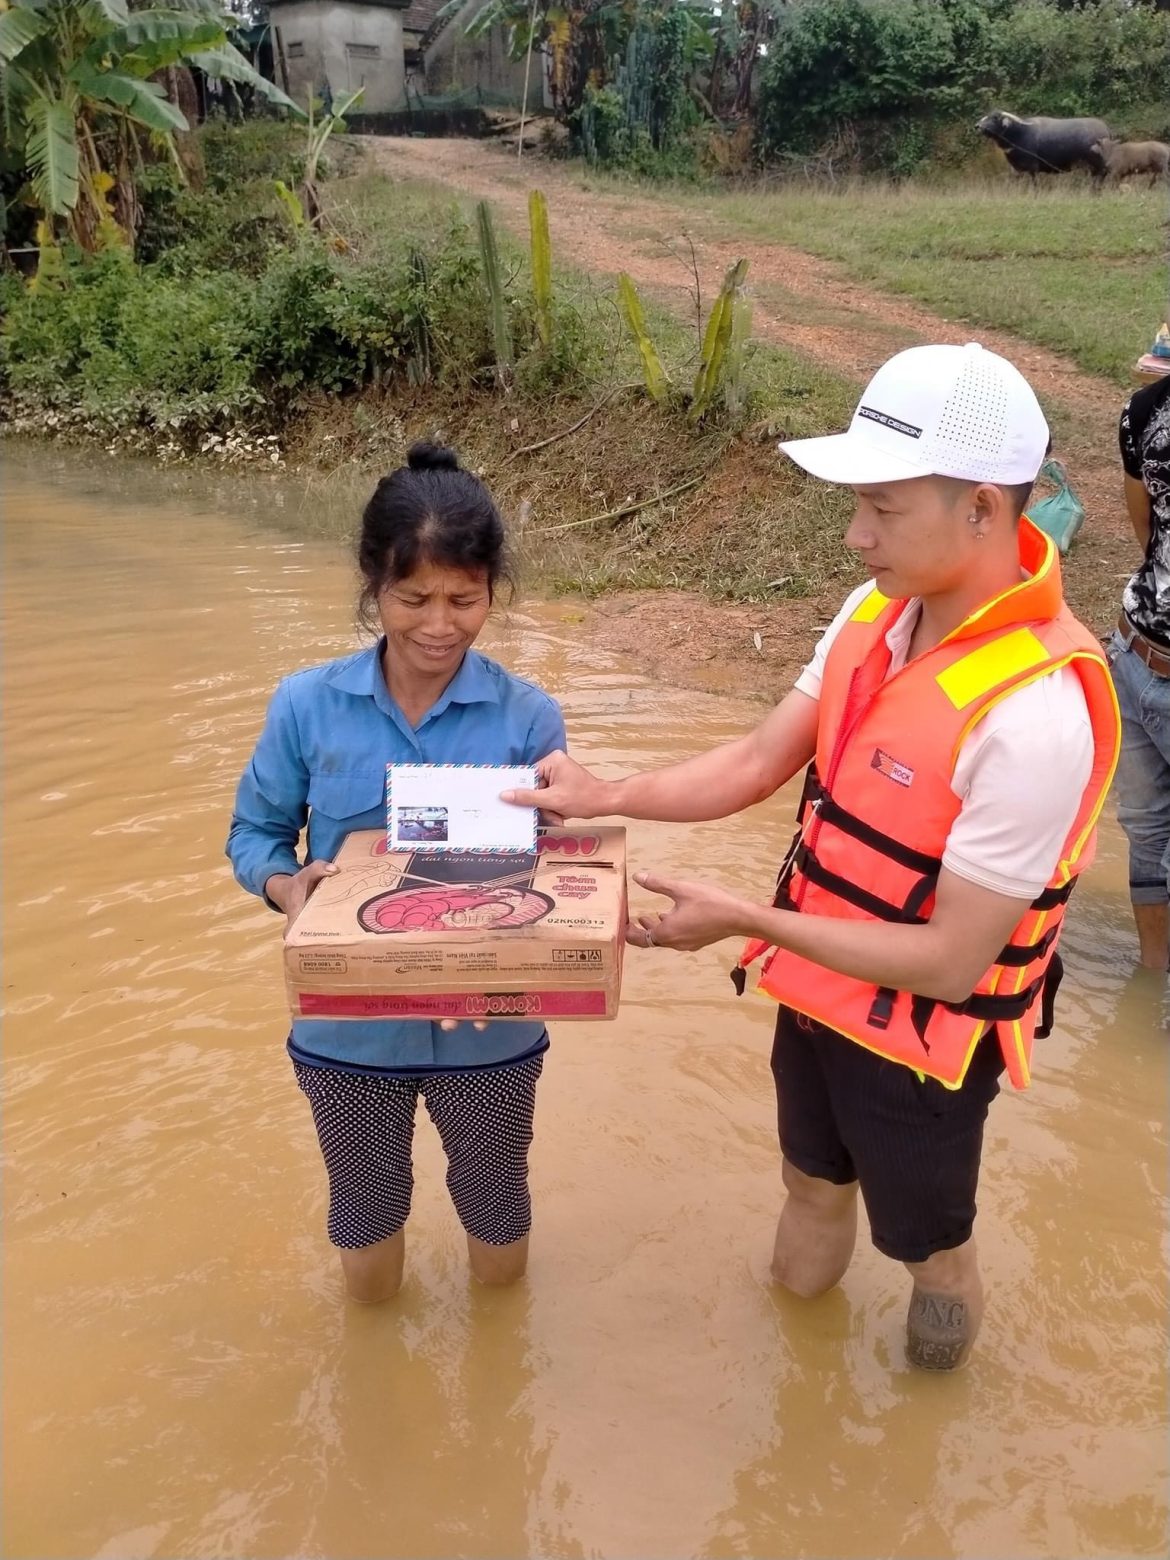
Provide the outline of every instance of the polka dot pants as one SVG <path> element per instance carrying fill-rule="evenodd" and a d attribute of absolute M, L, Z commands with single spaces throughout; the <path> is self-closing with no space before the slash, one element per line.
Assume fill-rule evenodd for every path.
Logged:
<path fill-rule="evenodd" d="M 337 1248 L 360 1248 L 387 1238 L 403 1228 L 410 1211 L 413 1184 L 412 1147 L 416 1105 L 420 1094 L 438 1131 L 448 1160 L 447 1187 L 466 1232 L 490 1245 L 506 1245 L 529 1233 L 531 1222 L 527 1152 L 532 1141 L 535 1088 L 543 1067 L 543 1055 L 518 1062 L 469 1071 L 394 1077 L 356 1074 L 293 1063 L 297 1081 L 311 1108 L 330 1183 L 329 1238 Z"/>

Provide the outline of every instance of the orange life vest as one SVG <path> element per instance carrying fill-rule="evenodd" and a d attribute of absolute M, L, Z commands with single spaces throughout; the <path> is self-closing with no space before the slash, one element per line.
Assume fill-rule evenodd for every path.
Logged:
<path fill-rule="evenodd" d="M 807 775 L 796 837 L 780 874 L 776 905 L 811 915 L 918 923 L 929 921 L 945 843 L 962 803 L 949 786 L 961 743 L 992 706 L 1016 689 L 1065 665 L 1075 668 L 1084 689 L 1095 745 L 1093 769 L 1055 871 L 1044 892 L 1026 908 L 1007 944 L 965 1002 L 951 1003 L 867 984 L 784 950 L 773 949 L 763 964 L 759 989 L 875 1052 L 957 1088 L 981 1037 L 995 1024 L 1009 1076 L 1016 1089 L 1028 1086 L 1032 1036 L 1047 1034 L 1061 967 L 1056 948 L 1068 898 L 1094 851 L 1096 822 L 1115 769 L 1119 744 L 1119 718 L 1111 679 L 1100 645 L 1063 603 L 1058 557 L 1051 541 L 1025 518 L 1020 523 L 1021 583 L 981 606 L 951 634 L 890 677 L 887 633 L 908 605 L 872 592 L 862 600 L 829 649 L 821 688 L 816 758 Z M 733 977 L 742 991 L 745 967 L 767 951 L 766 942 L 748 942 Z"/>

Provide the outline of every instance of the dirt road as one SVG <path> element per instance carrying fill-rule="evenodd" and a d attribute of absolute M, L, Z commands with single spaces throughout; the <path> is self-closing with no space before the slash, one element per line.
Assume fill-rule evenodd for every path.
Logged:
<path fill-rule="evenodd" d="M 680 205 L 639 187 L 624 195 L 583 189 L 573 172 L 549 159 L 519 161 L 491 142 L 435 139 L 381 139 L 368 142 L 374 163 L 392 175 L 425 178 L 474 197 L 490 199 L 501 217 L 517 230 L 526 231 L 528 190 L 536 183 L 550 195 L 550 228 L 556 252 L 584 270 L 612 274 L 626 269 L 640 285 L 676 299 L 679 309 L 691 310 L 690 276 L 664 246 L 687 230 L 694 240 L 704 297 L 713 297 L 728 265 L 741 255 L 750 259 L 750 281 L 758 291 L 773 286 L 806 301 L 814 313 L 831 300 L 837 323 L 808 323 L 775 314 L 757 298 L 753 314 L 753 331 L 760 339 L 801 351 L 845 376 L 862 382 L 897 346 L 919 341 L 962 343 L 974 337 L 1012 359 L 1030 379 L 1042 399 L 1065 410 L 1072 430 L 1064 456 L 1095 520 L 1124 521 L 1116 495 L 1120 484 L 1115 451 L 1115 429 L 1121 396 L 1115 383 L 1080 371 L 1070 360 L 1011 334 L 943 318 L 917 304 L 850 280 L 839 267 L 790 247 L 710 237 L 715 213 Z"/>

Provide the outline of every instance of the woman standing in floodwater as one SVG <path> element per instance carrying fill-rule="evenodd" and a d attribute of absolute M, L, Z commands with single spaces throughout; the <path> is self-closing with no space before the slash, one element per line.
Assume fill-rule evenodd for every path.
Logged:
<path fill-rule="evenodd" d="M 446 449 L 416 444 L 403 467 L 381 480 L 363 513 L 358 549 L 363 624 L 382 633 L 376 646 L 291 675 L 276 689 L 259 742 L 239 784 L 227 849 L 238 882 L 293 922 L 351 831 L 385 826 L 384 793 L 387 763 L 530 764 L 565 744 L 564 718 L 552 697 L 473 650 L 500 585 L 509 578 L 503 522 L 487 488 Z M 296 1019 L 287 1044 L 299 1085 L 311 1106 L 330 1185 L 329 1236 L 339 1253 L 350 1297 L 368 1303 L 390 1298 L 401 1284 L 413 1179 L 411 1151 L 416 1104 L 421 1094 L 448 1156 L 447 1184 L 467 1237 L 471 1270 L 483 1283 L 509 1283 L 525 1272 L 531 1216 L 527 1164 L 535 1094 L 549 1037 L 540 1023 L 497 1021 L 481 1029 L 468 1022 Z M 302 866 L 296 850 L 307 821 L 307 848 Z"/>

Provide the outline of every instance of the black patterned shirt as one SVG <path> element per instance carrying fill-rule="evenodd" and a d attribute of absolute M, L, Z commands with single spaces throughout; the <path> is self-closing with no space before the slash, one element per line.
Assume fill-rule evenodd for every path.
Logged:
<path fill-rule="evenodd" d="M 1124 611 L 1139 633 L 1170 649 L 1170 375 L 1134 393 L 1122 413 L 1119 432 L 1122 463 L 1126 473 L 1144 484 L 1151 501 L 1151 531 L 1145 557 L 1126 587 L 1122 598 Z"/>

